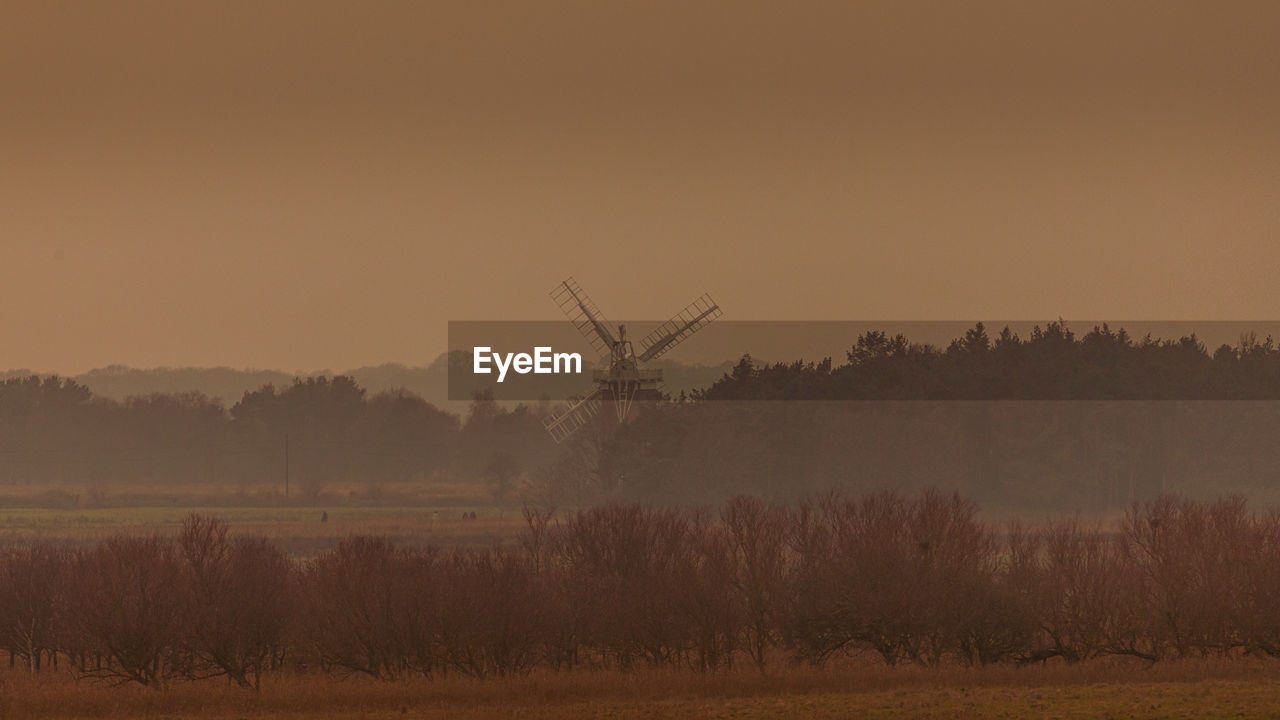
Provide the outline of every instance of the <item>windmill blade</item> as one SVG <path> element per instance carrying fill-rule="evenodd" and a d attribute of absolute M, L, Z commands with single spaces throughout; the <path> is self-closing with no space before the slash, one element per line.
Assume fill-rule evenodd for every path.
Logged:
<path fill-rule="evenodd" d="M 656 359 L 723 314 L 722 311 L 708 294 L 704 294 L 657 329 L 641 340 L 642 351 L 637 357 L 637 361 L 644 362 Z"/>
<path fill-rule="evenodd" d="M 543 425 L 558 445 L 583 426 L 587 424 L 598 414 L 601 405 L 600 390 L 594 390 L 559 414 L 551 417 Z"/>
<path fill-rule="evenodd" d="M 583 291 L 571 276 L 559 285 L 549 295 L 571 322 L 588 341 L 599 356 L 603 357 L 610 354 L 616 342 L 616 335 L 611 325 L 604 317 L 591 299 Z"/>

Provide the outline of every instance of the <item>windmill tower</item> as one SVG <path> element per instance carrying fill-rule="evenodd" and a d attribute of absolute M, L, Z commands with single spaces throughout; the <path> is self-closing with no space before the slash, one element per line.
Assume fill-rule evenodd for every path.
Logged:
<path fill-rule="evenodd" d="M 548 418 L 545 427 L 558 444 L 598 416 L 605 422 L 621 424 L 628 419 L 636 400 L 657 400 L 662 379 L 661 368 L 645 368 L 644 364 L 659 357 L 720 316 L 722 312 L 709 295 L 704 294 L 640 341 L 640 353 L 636 353 L 623 325 L 614 326 L 606 320 L 595 304 L 582 290 L 573 278 L 568 278 L 549 294 L 571 322 L 586 338 L 599 357 L 602 369 L 593 372 L 594 388 L 562 412 Z"/>

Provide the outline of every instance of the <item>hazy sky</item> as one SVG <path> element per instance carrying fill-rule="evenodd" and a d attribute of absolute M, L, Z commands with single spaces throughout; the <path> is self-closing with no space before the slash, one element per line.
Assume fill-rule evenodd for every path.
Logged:
<path fill-rule="evenodd" d="M 392 361 L 423 365 L 444 348 L 448 319 L 552 319 L 558 313 L 545 293 L 573 274 L 611 316 L 661 319 L 706 290 L 736 319 L 937 319 L 1070 317 L 1204 319 L 1280 318 L 1280 3 L 1272 2 L 694 2 L 40 2 L 0 4 L 0 366 L 72 373 L 112 363 L 334 369 Z"/>

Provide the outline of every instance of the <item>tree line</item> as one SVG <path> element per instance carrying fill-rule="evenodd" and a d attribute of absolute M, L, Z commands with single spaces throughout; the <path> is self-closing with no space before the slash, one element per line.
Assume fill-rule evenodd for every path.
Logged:
<path fill-rule="evenodd" d="M 209 487 L 279 487 L 289 474 L 293 498 L 315 497 L 329 482 L 367 486 L 442 478 L 483 479 L 499 498 L 510 498 L 522 483 L 558 505 L 619 499 L 711 504 L 743 492 L 793 499 L 834 484 L 857 492 L 889 486 L 910 491 L 933 485 L 957 489 L 981 502 L 1040 508 L 1110 510 L 1169 491 L 1200 498 L 1227 491 L 1255 496 L 1272 493 L 1280 447 L 1270 440 L 1280 433 L 1280 350 L 1270 338 L 1242 337 L 1238 344 L 1209 351 L 1192 335 L 1174 339 L 1135 338 L 1104 325 L 1079 335 L 1059 321 L 1020 337 L 1006 328 L 992 337 L 980 323 L 942 349 L 878 332 L 865 332 L 851 343 L 843 365 L 831 361 L 760 364 L 748 356 L 704 390 L 653 404 L 611 436 L 583 429 L 567 447 L 556 447 L 541 428 L 549 402 L 507 407 L 480 396 L 463 417 L 445 412 L 407 391 L 368 393 L 349 376 L 314 377 L 246 392 L 230 407 L 199 393 L 158 393 L 115 400 L 96 396 L 83 385 L 65 378 L 28 376 L 0 381 L 0 483 L 104 488 L 131 483 L 189 482 Z"/>
<path fill-rule="evenodd" d="M 1168 497 L 1131 507 L 1114 530 L 1070 520 L 996 527 L 979 519 L 974 502 L 945 493 L 844 495 L 830 491 L 789 507 L 746 495 L 730 499 L 714 512 L 633 505 L 598 506 L 564 515 L 526 509 L 527 529 L 515 544 L 481 550 L 409 549 L 379 537 L 351 537 L 312 561 L 295 562 L 262 537 L 231 535 L 217 519 L 191 515 L 178 537 L 117 536 L 75 551 L 38 541 L 0 553 L 0 643 L 15 666 L 156 686 L 186 679 L 221 677 L 254 688 L 269 671 L 310 670 L 393 679 L 409 676 L 502 676 L 544 667 L 568 671 L 581 668 L 680 667 L 709 672 L 745 662 L 762 670 L 777 662 L 825 663 L 842 655 L 862 655 L 893 665 L 1073 663 L 1120 655 L 1149 663 L 1188 657 L 1280 656 L 1280 514 L 1251 512 L 1238 497 L 1207 502 Z"/>
<path fill-rule="evenodd" d="M 868 331 L 856 339 L 839 366 L 830 361 L 762 364 L 747 356 L 715 384 L 680 401 L 658 405 L 621 429 L 603 449 L 599 483 L 631 498 L 712 504 L 741 491 L 792 499 L 834 484 L 856 492 L 889 487 L 911 491 L 933 486 L 956 489 L 985 504 L 1012 509 L 1037 508 L 1110 512 L 1169 491 L 1204 499 L 1224 492 L 1275 498 L 1275 469 L 1280 463 L 1280 350 L 1271 338 L 1242 337 L 1238 345 L 1218 347 L 1212 354 L 1192 335 L 1172 340 L 1138 339 L 1104 325 L 1079 336 L 1063 323 L 1052 323 L 1021 338 L 1006 328 L 992 338 L 980 323 L 944 348 L 911 343 L 906 337 Z"/>
<path fill-rule="evenodd" d="M 1090 401 L 1137 400 L 1280 400 L 1280 350 L 1273 338 L 1245 334 L 1235 346 L 1223 344 L 1210 353 L 1194 333 L 1174 339 L 1132 338 L 1126 331 L 1103 324 L 1080 336 L 1061 320 L 1034 328 L 1025 340 L 1005 326 L 994 338 L 980 322 L 943 348 L 911 342 L 905 335 L 872 331 L 861 334 L 846 353 L 846 363 L 834 366 L 830 357 L 817 362 L 758 364 L 747 354 L 732 371 L 704 391 L 693 393 L 694 398 L 712 400 L 997 400 Z"/>
<path fill-rule="evenodd" d="M 348 376 L 299 378 L 285 388 L 269 384 L 247 393 L 230 408 L 198 392 L 141 394 L 121 401 L 95 396 L 87 387 L 67 378 L 30 376 L 0 381 L 0 482 L 11 484 L 54 482 L 89 486 L 136 482 L 282 486 L 287 467 L 296 495 L 318 492 L 328 482 L 357 480 L 372 483 L 418 480 L 451 473 L 465 477 L 481 475 L 498 454 L 520 459 L 522 464 L 540 463 L 554 448 L 546 440 L 539 414 L 546 409 L 526 406 L 510 409 L 480 398 L 465 419 L 439 409 L 410 392 L 395 391 L 369 395 Z"/>

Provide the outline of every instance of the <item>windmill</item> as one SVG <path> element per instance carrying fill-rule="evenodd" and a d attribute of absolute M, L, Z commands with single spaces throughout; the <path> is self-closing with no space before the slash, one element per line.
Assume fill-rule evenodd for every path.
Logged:
<path fill-rule="evenodd" d="M 661 356 L 720 316 L 722 312 L 709 295 L 704 294 L 641 340 L 638 355 L 627 337 L 625 325 L 612 326 L 571 276 L 555 288 L 549 295 L 589 343 L 600 358 L 602 369 L 593 371 L 595 387 L 560 413 L 548 418 L 544 426 L 558 444 L 599 415 L 603 406 L 611 407 L 618 423 L 626 421 L 636 400 L 657 399 L 662 378 L 661 368 L 645 368 L 644 364 Z"/>

